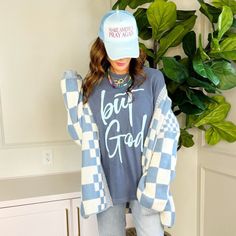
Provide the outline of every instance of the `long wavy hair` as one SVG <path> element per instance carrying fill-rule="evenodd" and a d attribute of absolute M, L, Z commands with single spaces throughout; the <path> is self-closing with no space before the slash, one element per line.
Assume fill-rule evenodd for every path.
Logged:
<path fill-rule="evenodd" d="M 90 58 L 89 71 L 83 81 L 83 102 L 84 104 L 88 102 L 89 97 L 93 91 L 96 85 L 97 85 L 101 82 L 110 66 L 110 64 L 107 58 L 108 58 L 103 41 L 98 37 L 93 44 L 91 48 L 90 54 Z M 132 93 L 132 88 L 136 87 L 134 86 L 139 86 L 145 81 L 146 77 L 143 70 L 143 66 L 146 59 L 146 54 L 142 51 L 144 50 L 140 50 L 140 56 L 137 58 L 132 58 L 130 62 L 129 71 L 129 73 L 132 79 L 132 82 L 126 92 L 128 93 Z"/>

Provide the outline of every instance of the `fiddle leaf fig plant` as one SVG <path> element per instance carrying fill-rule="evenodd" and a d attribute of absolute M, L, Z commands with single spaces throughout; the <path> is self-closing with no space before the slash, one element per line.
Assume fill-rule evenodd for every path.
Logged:
<path fill-rule="evenodd" d="M 197 18 L 196 10 L 178 10 L 174 2 L 166 0 L 119 0 L 114 4 L 113 9 L 125 9 L 128 7 L 132 9 L 138 25 L 140 41 L 140 47 L 147 53 L 147 65 L 153 68 L 158 68 L 163 72 L 165 79 L 169 96 L 172 100 L 172 108 L 176 116 L 184 114 L 185 121 L 181 128 L 181 133 L 179 143 L 179 147 L 183 146 L 190 147 L 194 145 L 193 136 L 188 130 L 192 128 L 197 128 L 205 132 L 205 136 L 206 142 L 210 145 L 214 145 L 223 140 L 230 142 L 236 141 L 236 125 L 232 122 L 226 120 L 231 107 L 222 94 L 222 90 L 227 90 L 236 87 L 236 69 L 235 65 L 236 57 L 236 0 L 214 0 L 211 4 L 203 2 L 205 0 L 198 0 L 200 7 L 200 12 L 209 20 L 211 27 L 208 33 L 208 40 L 204 45 L 201 33 L 198 36 L 193 29 Z M 179 55 L 167 56 L 168 49 L 182 46 L 184 56 Z"/>

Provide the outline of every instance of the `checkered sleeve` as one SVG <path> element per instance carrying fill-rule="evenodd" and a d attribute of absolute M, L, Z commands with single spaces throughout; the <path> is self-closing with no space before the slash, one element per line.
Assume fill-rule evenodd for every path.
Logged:
<path fill-rule="evenodd" d="M 162 223 L 169 226 L 173 224 L 173 217 L 166 218 L 166 215 L 174 213 L 174 206 L 172 197 L 169 190 L 171 181 L 172 181 L 175 175 L 176 156 L 179 134 L 179 125 L 177 120 L 171 109 L 171 101 L 167 94 L 166 87 L 164 86 L 157 100 L 155 109 L 149 129 L 148 134 L 145 140 L 142 161 L 143 174 L 139 182 L 137 192 L 137 196 L 140 202 L 143 206 L 163 213 L 160 217 L 165 216 L 165 218 Z"/>
<path fill-rule="evenodd" d="M 67 113 L 67 126 L 68 132 L 74 141 L 80 145 L 81 145 L 82 134 L 81 125 L 82 103 L 82 94 L 81 90 L 82 82 L 82 77 L 75 72 L 77 71 L 67 70 L 69 71 L 65 71 L 63 77 L 61 81 L 61 88 Z"/>
<path fill-rule="evenodd" d="M 83 104 L 82 89 L 82 78 L 74 71 L 66 71 L 61 82 L 61 87 L 64 98 L 64 100 L 68 115 L 68 131 L 75 142 L 81 145 L 82 155 L 81 180 L 81 192 L 82 196 L 81 207 L 81 215 L 86 218 L 90 215 L 100 212 L 113 205 L 101 162 L 100 154 L 98 128 L 94 121 L 92 113 L 88 103 Z"/>

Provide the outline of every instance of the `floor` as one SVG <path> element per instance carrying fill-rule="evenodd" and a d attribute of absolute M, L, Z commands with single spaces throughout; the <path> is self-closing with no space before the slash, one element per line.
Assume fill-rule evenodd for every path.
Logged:
<path fill-rule="evenodd" d="M 136 232 L 135 228 L 128 228 L 126 231 L 126 236 L 136 236 L 137 235 Z M 164 236 L 171 236 L 169 233 L 165 232 Z"/>

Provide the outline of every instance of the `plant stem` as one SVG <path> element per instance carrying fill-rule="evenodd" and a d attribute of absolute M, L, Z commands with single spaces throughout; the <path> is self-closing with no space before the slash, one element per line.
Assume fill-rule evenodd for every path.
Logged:
<path fill-rule="evenodd" d="M 153 43 L 153 50 L 155 57 L 157 53 L 158 42 L 155 38 L 154 40 Z M 153 68 L 157 69 L 155 68 L 157 68 L 157 64 L 156 60 L 157 62 L 156 58 L 154 61 Z"/>

